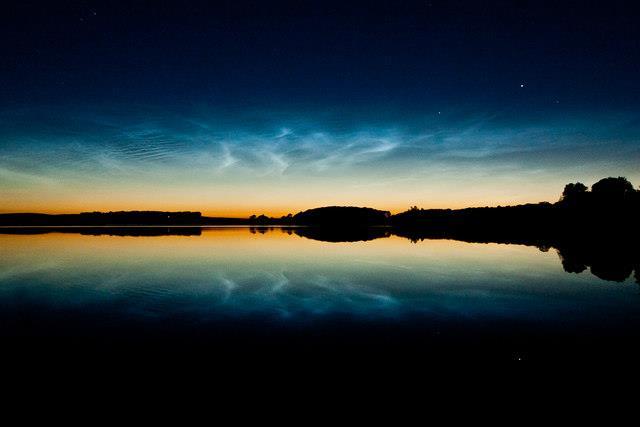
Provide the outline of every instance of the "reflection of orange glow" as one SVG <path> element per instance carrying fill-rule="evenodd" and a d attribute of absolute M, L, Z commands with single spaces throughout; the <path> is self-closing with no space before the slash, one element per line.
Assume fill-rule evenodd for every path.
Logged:
<path fill-rule="evenodd" d="M 501 286 L 505 277 L 517 277 L 523 280 L 521 288 L 527 284 L 526 277 L 554 277 L 544 282 L 551 288 L 556 286 L 556 277 L 565 274 L 555 252 L 543 253 L 533 247 L 491 244 L 471 244 L 447 240 L 431 240 L 414 243 L 396 236 L 363 242 L 334 243 L 312 240 L 278 229 L 252 234 L 248 228 L 206 228 L 199 236 L 123 237 L 54 233 L 38 235 L 0 235 L 0 284 L 19 282 L 24 284 L 35 283 L 46 293 L 60 291 L 73 300 L 73 290 L 78 290 L 80 295 L 136 299 L 136 293 L 128 290 L 148 290 L 189 295 L 206 299 L 221 294 L 249 295 L 266 284 L 266 303 L 283 295 L 291 296 L 297 293 L 316 292 L 342 295 L 354 289 L 371 300 L 370 284 L 374 289 L 373 297 L 376 305 L 380 302 L 374 296 L 407 292 L 447 292 L 454 290 L 477 292 L 478 287 L 490 290 L 494 285 Z M 532 280 L 537 292 L 541 292 L 540 281 Z M 513 286 L 513 279 L 509 279 L 506 286 Z M 262 299 L 262 294 L 254 294 L 255 298 Z"/>
<path fill-rule="evenodd" d="M 79 263 L 88 262 L 100 263 L 107 259 L 114 260 L 127 264 L 160 259 L 189 263 L 198 260 L 202 261 L 239 263 L 286 262 L 313 264 L 325 261 L 338 260 L 343 263 L 347 260 L 366 263 L 370 260 L 400 265 L 426 262 L 433 263 L 482 262 L 501 263 L 505 261 L 523 263 L 539 262 L 550 257 L 555 266 L 557 259 L 555 253 L 541 255 L 537 248 L 514 245 L 468 243 L 450 240 L 429 240 L 413 243 L 406 239 L 396 236 L 364 242 L 351 242 L 337 243 L 317 241 L 296 235 L 292 230 L 284 228 L 263 228 L 252 231 L 250 227 L 213 227 L 202 229 L 202 235 L 186 236 L 158 236 L 148 237 L 93 235 L 54 232 L 46 234 L 22 235 L 0 234 L 0 265 L 8 265 L 33 262 L 45 263 L 74 261 Z"/>

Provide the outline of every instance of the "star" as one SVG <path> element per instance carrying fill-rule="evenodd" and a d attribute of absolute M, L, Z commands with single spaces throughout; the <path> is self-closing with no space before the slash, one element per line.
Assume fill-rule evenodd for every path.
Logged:
<path fill-rule="evenodd" d="M 523 84 L 522 82 L 520 85 L 520 88 L 524 88 L 525 86 L 524 82 Z"/>

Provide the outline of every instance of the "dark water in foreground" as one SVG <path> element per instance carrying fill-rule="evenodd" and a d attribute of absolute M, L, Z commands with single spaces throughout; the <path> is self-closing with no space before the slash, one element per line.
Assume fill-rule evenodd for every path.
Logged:
<path fill-rule="evenodd" d="M 78 233 L 0 234 L 0 330 L 5 355 L 27 353 L 63 354 L 70 351 L 126 352 L 147 351 L 184 355 L 190 353 L 220 357 L 298 357 L 370 358 L 412 360 L 428 358 L 486 358 L 500 360 L 608 357 L 619 359 L 635 358 L 639 353 L 635 347 L 640 325 L 640 289 L 632 277 L 622 282 L 605 281 L 586 271 L 578 274 L 565 272 L 555 249 L 544 252 L 532 246 L 467 243 L 449 240 L 426 240 L 415 243 L 397 236 L 359 242 L 323 242 L 299 236 L 286 229 L 254 231 L 244 228 L 210 228 L 193 235 L 84 235 Z"/>

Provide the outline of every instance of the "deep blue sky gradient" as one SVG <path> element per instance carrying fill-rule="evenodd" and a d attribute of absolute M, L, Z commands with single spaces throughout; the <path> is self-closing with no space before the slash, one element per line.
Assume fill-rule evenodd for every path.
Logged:
<path fill-rule="evenodd" d="M 61 205 L 134 208 L 125 204 L 139 199 L 144 207 L 162 208 L 160 185 L 169 188 L 167 205 L 195 209 L 202 198 L 210 212 L 248 210 L 250 203 L 274 212 L 312 205 L 349 202 L 393 208 L 416 203 L 425 206 L 507 203 L 553 199 L 567 180 L 592 181 L 602 175 L 625 175 L 640 181 L 640 28 L 632 2 L 429 1 L 415 2 L 265 2 L 257 1 L 17 2 L 3 4 L 0 16 L 0 196 L 7 201 L 3 209 L 65 210 Z M 270 199 L 259 197 L 269 187 L 283 191 Z M 266 186 L 252 192 L 255 180 Z M 99 191 L 85 205 L 78 202 Z"/>

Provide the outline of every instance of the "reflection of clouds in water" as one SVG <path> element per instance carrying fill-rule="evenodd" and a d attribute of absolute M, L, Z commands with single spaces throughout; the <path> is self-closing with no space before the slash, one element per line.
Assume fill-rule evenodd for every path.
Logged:
<path fill-rule="evenodd" d="M 238 287 L 235 282 L 226 277 L 220 277 L 219 280 L 223 290 L 223 301 L 226 302 L 228 301 L 234 291 Z"/>
<path fill-rule="evenodd" d="M 369 264 L 379 266 L 383 266 L 388 268 L 406 270 L 412 270 L 412 267 L 404 265 L 398 264 L 394 264 L 389 262 L 359 259 L 356 259 L 352 262 L 358 263 Z"/>
<path fill-rule="evenodd" d="M 392 296 L 361 284 L 355 284 L 347 280 L 331 278 L 319 274 L 300 281 L 291 281 L 284 272 L 279 274 L 265 273 L 239 285 L 240 290 L 227 303 L 236 307 L 241 311 L 259 311 L 278 313 L 283 317 L 293 317 L 309 315 L 327 315 L 339 313 L 349 313 L 360 314 L 364 312 L 383 312 L 395 309 L 398 303 Z"/>
<path fill-rule="evenodd" d="M 494 289 L 456 289 L 448 286 L 446 277 L 440 277 L 441 287 L 426 286 L 433 278 L 422 277 L 421 286 L 398 288 L 391 283 L 398 278 L 399 270 L 382 261 L 371 264 L 373 268 L 382 268 L 379 279 L 363 276 L 336 273 L 278 270 L 268 271 L 196 271 L 191 276 L 161 268 L 150 270 L 111 270 L 85 271 L 49 266 L 45 269 L 4 270 L 2 291 L 5 298 L 13 292 L 38 301 L 47 300 L 49 304 L 61 308 L 77 308 L 102 311 L 107 307 L 117 313 L 151 319 L 167 319 L 176 316 L 186 316 L 197 321 L 205 321 L 223 317 L 240 319 L 247 316 L 264 316 L 299 322 L 338 315 L 361 317 L 397 317 L 419 312 L 440 316 L 459 315 L 466 317 L 480 316 L 488 311 L 500 316 L 512 314 L 523 315 L 519 311 L 537 298 L 520 293 L 498 292 Z M 507 310 L 515 297 L 521 303 Z M 405 281 L 417 280 L 413 275 Z"/>
<path fill-rule="evenodd" d="M 301 320 L 308 317 L 327 316 L 338 314 L 362 315 L 366 314 L 387 315 L 397 315 L 401 304 L 395 297 L 371 286 L 351 281 L 345 278 L 316 275 L 291 279 L 286 271 L 267 271 L 244 273 L 216 273 L 210 281 L 192 278 L 182 283 L 174 277 L 167 276 L 158 271 L 150 276 L 113 271 L 108 274 L 101 272 L 97 274 L 58 277 L 44 273 L 51 270 L 35 269 L 8 273 L 3 276 L 7 284 L 14 283 L 36 299 L 51 298 L 56 306 L 75 307 L 114 306 L 130 315 L 157 318 L 185 315 L 203 320 L 221 317 L 240 317 L 253 315 L 272 316 L 282 319 Z M 52 289 L 56 291 L 54 295 L 50 293 Z"/>
<path fill-rule="evenodd" d="M 169 322 L 179 318 L 197 323 L 229 319 L 235 322 L 255 318 L 295 323 L 321 321 L 332 317 L 404 319 L 416 314 L 439 318 L 528 317 L 540 317 L 569 309 L 604 304 L 587 293 L 581 300 L 572 294 L 564 299 L 552 298 L 556 292 L 572 292 L 584 284 L 597 291 L 601 286 L 590 276 L 557 276 L 559 267 L 555 257 L 550 257 L 550 264 L 507 264 L 504 257 L 495 258 L 482 247 L 476 246 L 478 257 L 469 257 L 468 252 L 421 252 L 430 248 L 427 244 L 411 246 L 411 251 L 400 257 L 388 247 L 391 252 L 363 252 L 365 245 L 336 244 L 335 248 L 354 249 L 339 256 L 323 253 L 327 249 L 321 244 L 310 245 L 316 252 L 300 252 L 293 246 L 282 252 L 267 255 L 261 245 L 258 252 L 251 252 L 256 239 L 247 232 L 246 250 L 237 253 L 211 250 L 217 246 L 194 246 L 194 252 L 179 252 L 170 244 L 163 251 L 162 239 L 138 238 L 129 240 L 82 237 L 83 244 L 75 251 L 59 250 L 51 251 L 49 245 L 31 249 L 16 243 L 8 249 L 4 248 L 0 260 L 0 306 L 19 311 L 20 304 L 49 306 L 61 311 L 68 310 L 108 314 L 110 319 L 120 316 L 144 320 Z M 119 244 L 94 253 L 89 248 L 102 241 L 111 241 Z M 127 252 L 127 247 L 144 241 L 150 242 L 133 252 Z M 509 245 L 495 249 L 512 256 Z M 531 249 L 531 259 L 543 256 L 537 250 Z M 42 238 L 52 242 L 61 237 L 49 235 Z M 301 244 L 305 241 L 290 239 Z M 421 254 L 430 256 L 414 258 Z"/>
<path fill-rule="evenodd" d="M 306 301 L 312 303 L 306 307 L 312 309 L 314 313 L 319 314 L 329 313 L 335 310 L 361 314 L 365 312 L 376 312 L 380 314 L 383 312 L 394 311 L 400 303 L 394 297 L 370 286 L 348 280 L 331 278 L 326 276 L 316 276 L 309 279 L 309 283 L 317 288 L 322 289 L 324 293 L 316 292 L 311 293 L 313 297 Z"/>
<path fill-rule="evenodd" d="M 56 268 L 60 264 L 55 261 L 46 261 L 48 262 L 33 264 L 23 264 L 4 267 L 0 269 L 0 281 L 11 280 L 23 278 L 27 278 L 31 275 L 46 272 Z"/>

